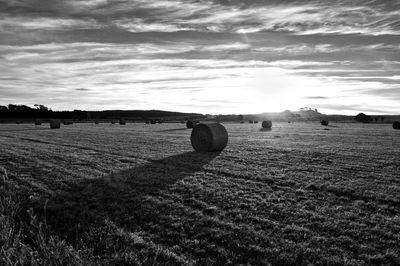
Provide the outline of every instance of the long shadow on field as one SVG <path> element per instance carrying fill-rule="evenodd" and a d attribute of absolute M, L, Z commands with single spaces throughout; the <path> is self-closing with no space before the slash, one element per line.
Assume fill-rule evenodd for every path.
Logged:
<path fill-rule="evenodd" d="M 141 166 L 128 169 L 107 176 L 92 180 L 87 179 L 75 184 L 69 189 L 58 194 L 53 198 L 48 201 L 46 213 L 47 223 L 58 233 L 70 240 L 76 240 L 79 234 L 86 231 L 88 227 L 96 223 L 101 223 L 106 219 L 131 227 L 138 226 L 153 215 L 141 207 L 146 197 L 150 195 L 155 196 L 162 190 L 166 189 L 170 186 L 197 171 L 201 170 L 203 166 L 215 158 L 220 153 L 204 153 L 188 152 L 181 154 L 172 156 L 158 160 L 153 160 Z"/>

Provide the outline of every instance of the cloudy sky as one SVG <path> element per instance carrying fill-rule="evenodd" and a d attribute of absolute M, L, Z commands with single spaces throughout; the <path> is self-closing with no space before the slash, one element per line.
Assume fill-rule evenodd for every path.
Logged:
<path fill-rule="evenodd" d="M 394 0 L 151 0 L 0 0 L 0 105 L 15 103 L 31 105 L 43 104 L 57 110 L 87 109 L 91 110 L 114 109 L 155 109 L 207 113 L 255 113 L 269 111 L 297 110 L 301 107 L 314 107 L 325 113 L 355 114 L 362 111 L 371 114 L 400 114 L 400 1 Z"/>

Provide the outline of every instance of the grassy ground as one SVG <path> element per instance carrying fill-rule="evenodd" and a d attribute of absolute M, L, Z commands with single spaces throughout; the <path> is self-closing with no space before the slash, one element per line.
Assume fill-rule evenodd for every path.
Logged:
<path fill-rule="evenodd" d="M 0 164 L 8 174 L 2 183 L 1 218 L 6 222 L 1 231 L 2 243 L 8 243 L 8 249 L 2 248 L 3 262 L 9 263 L 19 257 L 30 263 L 63 265 L 82 264 L 104 265 L 177 264 L 217 265 L 224 264 L 282 265 L 333 264 L 341 265 L 384 264 L 400 264 L 400 131 L 393 130 L 390 125 L 356 124 L 339 124 L 323 127 L 316 123 L 276 123 L 271 131 L 260 131 L 260 125 L 240 124 L 225 124 L 229 134 L 229 145 L 222 153 L 193 153 L 190 143 L 190 132 L 181 124 L 141 125 L 77 124 L 65 126 L 58 130 L 49 130 L 47 125 L 0 125 Z"/>

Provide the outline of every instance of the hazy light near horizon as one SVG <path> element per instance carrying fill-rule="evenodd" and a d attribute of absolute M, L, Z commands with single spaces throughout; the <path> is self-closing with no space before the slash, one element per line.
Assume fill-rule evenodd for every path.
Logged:
<path fill-rule="evenodd" d="M 306 106 L 316 108 L 325 113 L 350 114 L 365 112 L 372 114 L 400 114 L 400 44 L 399 16 L 394 10 L 400 9 L 400 4 L 376 0 L 367 2 L 338 0 L 328 4 L 322 1 L 309 1 L 306 5 L 301 1 L 291 0 L 282 5 L 279 1 L 242 3 L 214 1 L 201 2 L 191 1 L 93 1 L 44 0 L 38 4 L 23 0 L 18 2 L 2 0 L 0 30 L 0 105 L 14 103 L 32 105 L 37 103 L 46 105 L 56 110 L 69 109 L 157 109 L 218 114 L 273 112 L 298 109 Z"/>

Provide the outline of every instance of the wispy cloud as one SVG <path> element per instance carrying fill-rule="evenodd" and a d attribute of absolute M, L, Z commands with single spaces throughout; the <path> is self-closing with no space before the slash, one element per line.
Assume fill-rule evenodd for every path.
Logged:
<path fill-rule="evenodd" d="M 378 0 L 338 0 L 327 2 L 320 0 L 301 1 L 297 0 L 241 1 L 127 0 L 110 1 L 106 0 L 0 0 L 0 104 L 15 102 L 47 103 L 54 108 L 155 108 L 187 111 L 242 112 L 294 109 L 306 105 L 328 111 L 347 112 L 364 109 L 391 113 L 400 110 L 396 103 L 399 99 L 400 44 L 399 2 Z"/>

